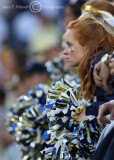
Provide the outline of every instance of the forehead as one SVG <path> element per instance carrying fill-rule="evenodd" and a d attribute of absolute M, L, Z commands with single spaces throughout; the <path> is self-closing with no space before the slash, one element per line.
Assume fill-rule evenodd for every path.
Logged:
<path fill-rule="evenodd" d="M 78 40 L 78 34 L 76 30 L 77 29 L 67 29 L 67 30 L 64 37 L 65 37 L 65 42 L 66 40 L 71 41 L 76 41 L 77 38 Z"/>

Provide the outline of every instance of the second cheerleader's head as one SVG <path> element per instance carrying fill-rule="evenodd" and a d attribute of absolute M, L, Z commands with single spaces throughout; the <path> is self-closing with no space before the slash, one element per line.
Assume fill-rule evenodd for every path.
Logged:
<path fill-rule="evenodd" d="M 95 8 L 90 5 L 86 5 L 85 8 L 85 12 L 78 18 L 80 19 L 88 17 L 92 17 L 96 19 L 103 25 L 104 25 L 104 19 L 109 18 L 113 18 L 113 15 L 106 11 L 100 10 L 97 8 Z M 113 8 L 114 10 L 114 7 Z"/>
<path fill-rule="evenodd" d="M 85 3 L 82 7 L 82 12 L 83 14 L 78 18 L 80 19 L 88 17 L 92 17 L 98 20 L 105 28 L 109 33 L 114 34 L 114 30 L 111 25 L 107 25 L 106 27 L 106 24 L 104 20 L 105 19 L 109 18 L 113 18 L 114 14 L 114 5 L 113 7 L 112 3 L 106 1 L 102 2 L 103 1 L 91 0 L 93 1 L 89 1 Z"/>
<path fill-rule="evenodd" d="M 82 91 L 83 95 L 84 95 L 88 94 L 88 98 L 91 94 L 92 86 L 91 67 L 91 66 L 93 62 L 99 54 L 101 54 L 105 52 L 108 52 L 110 55 L 113 51 L 114 47 L 114 37 L 106 31 L 104 27 L 102 26 L 100 22 L 91 17 L 86 17 L 88 18 L 84 18 L 70 22 L 67 27 L 67 30 L 65 34 L 65 48 L 63 52 L 64 56 L 66 57 L 66 61 L 72 66 L 74 67 L 79 66 L 79 72 L 81 80 L 82 85 Z"/>

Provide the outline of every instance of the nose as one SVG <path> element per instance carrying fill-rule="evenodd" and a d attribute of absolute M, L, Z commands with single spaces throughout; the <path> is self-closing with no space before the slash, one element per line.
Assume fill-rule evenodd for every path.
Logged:
<path fill-rule="evenodd" d="M 65 59 L 65 55 L 62 53 L 60 56 L 61 60 L 64 60 Z"/>
<path fill-rule="evenodd" d="M 65 55 L 68 55 L 69 54 L 68 49 L 66 46 L 63 51 L 64 56 Z"/>

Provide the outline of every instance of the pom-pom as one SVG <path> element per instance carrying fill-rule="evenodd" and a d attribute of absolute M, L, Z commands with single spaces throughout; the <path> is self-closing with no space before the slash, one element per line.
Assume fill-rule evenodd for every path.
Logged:
<path fill-rule="evenodd" d="M 87 160 L 91 159 L 101 132 L 101 128 L 97 123 L 96 117 L 92 116 L 87 117 L 87 120 L 83 121 L 77 121 L 77 118 L 82 112 L 85 108 L 86 107 L 90 105 L 88 101 L 85 100 L 82 96 L 80 89 L 80 87 L 78 88 L 73 87 L 65 80 L 61 80 L 63 81 L 56 82 L 53 84 L 52 89 L 49 90 L 48 95 L 46 107 L 47 115 L 49 119 L 49 131 L 51 134 L 50 139 L 47 143 L 47 147 L 41 152 L 45 153 L 45 159 L 48 159 L 49 157 L 54 160 L 70 160 L 68 159 L 75 160 L 81 160 L 79 159 Z"/>
<path fill-rule="evenodd" d="M 48 89 L 48 87 L 47 85 L 39 84 L 39 85 L 35 87 L 27 93 L 27 94 L 20 97 L 19 98 L 15 104 L 14 104 L 10 110 L 9 115 L 9 120 L 8 122 L 10 127 L 9 128 L 10 133 L 12 133 L 14 137 L 14 138 L 19 145 L 19 147 L 23 154 L 23 160 L 32 160 L 40 158 L 42 160 L 44 159 L 42 154 L 39 152 L 44 149 L 45 143 L 49 138 L 49 134 L 47 133 L 48 127 L 48 123 L 46 111 L 45 109 L 46 97 Z"/>

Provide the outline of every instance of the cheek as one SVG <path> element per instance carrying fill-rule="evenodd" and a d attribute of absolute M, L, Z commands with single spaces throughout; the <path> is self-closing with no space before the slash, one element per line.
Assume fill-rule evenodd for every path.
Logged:
<path fill-rule="evenodd" d="M 73 54 L 74 54 L 74 48 L 70 48 L 70 53 Z"/>
<path fill-rule="evenodd" d="M 70 52 L 69 57 L 71 62 L 75 62 L 77 59 L 78 58 L 76 53 L 75 52 L 71 53 L 73 52 Z"/>
<path fill-rule="evenodd" d="M 79 52 L 75 52 L 77 53 L 74 52 L 72 53 L 70 53 L 70 59 L 71 63 L 78 64 L 79 64 L 83 57 L 83 54 Z"/>
<path fill-rule="evenodd" d="M 74 57 L 74 53 L 75 51 L 73 47 L 70 47 L 69 50 L 69 55 L 70 57 Z"/>

